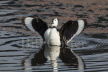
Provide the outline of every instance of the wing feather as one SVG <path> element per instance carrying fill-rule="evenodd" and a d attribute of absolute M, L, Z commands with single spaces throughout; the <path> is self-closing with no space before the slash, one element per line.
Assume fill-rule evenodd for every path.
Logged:
<path fill-rule="evenodd" d="M 69 43 L 73 37 L 74 37 L 82 32 L 84 28 L 85 24 L 86 23 L 82 20 L 74 21 L 70 20 L 68 21 L 63 25 L 59 31 L 60 33 L 60 37 L 62 42 L 65 42 L 65 44 Z"/>
<path fill-rule="evenodd" d="M 27 17 L 23 19 L 23 22 L 26 27 L 33 32 L 36 32 L 37 31 L 42 37 L 44 40 L 44 34 L 45 32 L 48 28 L 47 24 L 42 20 L 43 19 L 38 18 Z"/>

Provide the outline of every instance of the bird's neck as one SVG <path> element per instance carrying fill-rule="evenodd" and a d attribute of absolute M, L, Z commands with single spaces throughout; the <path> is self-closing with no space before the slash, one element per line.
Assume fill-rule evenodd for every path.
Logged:
<path fill-rule="evenodd" d="M 54 25 L 56 28 L 58 24 L 56 22 L 55 24 L 51 24 L 52 28 Z"/>
<path fill-rule="evenodd" d="M 51 28 L 57 28 L 57 25 L 56 24 L 52 24 L 48 27 Z"/>
<path fill-rule="evenodd" d="M 56 26 L 52 26 L 51 28 L 56 28 Z"/>

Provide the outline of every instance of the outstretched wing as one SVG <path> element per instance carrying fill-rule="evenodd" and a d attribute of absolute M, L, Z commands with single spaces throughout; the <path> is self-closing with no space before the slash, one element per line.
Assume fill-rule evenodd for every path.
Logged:
<path fill-rule="evenodd" d="M 62 42 L 69 43 L 73 37 L 81 33 L 84 28 L 85 24 L 86 23 L 82 20 L 74 21 L 70 20 L 64 24 L 59 31 L 60 33 L 60 37 Z"/>
<path fill-rule="evenodd" d="M 36 32 L 37 31 L 42 37 L 44 40 L 44 33 L 48 28 L 47 24 L 42 20 L 42 19 L 38 18 L 27 17 L 23 19 L 24 26 L 25 24 L 27 28 L 34 32 Z"/>

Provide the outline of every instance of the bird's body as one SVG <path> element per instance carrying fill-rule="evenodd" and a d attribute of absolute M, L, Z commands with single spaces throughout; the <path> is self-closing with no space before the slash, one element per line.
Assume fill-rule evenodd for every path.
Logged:
<path fill-rule="evenodd" d="M 84 29 L 85 23 L 83 20 L 73 21 L 70 20 L 64 24 L 61 28 L 61 30 L 60 28 L 58 32 L 57 28 L 58 22 L 57 18 L 54 19 L 52 24 L 51 24 L 49 28 L 46 23 L 43 21 L 41 20 L 43 19 L 37 18 L 27 17 L 23 20 L 24 22 L 24 23 L 27 27 L 28 28 L 32 31 L 34 32 L 37 31 L 41 36 L 45 42 L 46 44 L 51 45 L 55 45 L 60 46 L 62 44 L 68 45 L 66 44 L 69 43 L 73 38 L 74 37 L 79 34 L 80 34 L 83 29 Z"/>
<path fill-rule="evenodd" d="M 58 32 L 56 28 L 51 28 L 50 31 L 49 36 L 49 40 L 48 38 L 47 44 L 52 45 L 61 45 L 59 32 Z"/>
<path fill-rule="evenodd" d="M 45 31 L 44 36 L 46 45 L 47 43 L 48 45 L 49 37 L 50 39 L 50 34 L 51 28 L 49 28 Z"/>

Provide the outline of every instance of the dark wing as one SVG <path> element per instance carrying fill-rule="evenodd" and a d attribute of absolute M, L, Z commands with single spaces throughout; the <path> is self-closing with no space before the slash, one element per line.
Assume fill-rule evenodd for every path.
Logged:
<path fill-rule="evenodd" d="M 65 44 L 71 41 L 72 38 L 77 35 L 81 33 L 84 28 L 85 24 L 85 22 L 83 20 L 73 21 L 70 20 L 64 24 L 59 31 L 61 40 L 63 42 L 65 42 Z"/>
<path fill-rule="evenodd" d="M 38 18 L 27 17 L 23 19 L 23 23 L 25 24 L 27 28 L 34 32 L 36 32 L 37 31 L 42 37 L 44 40 L 44 33 L 48 28 L 47 24 L 42 20 L 43 19 Z"/>

